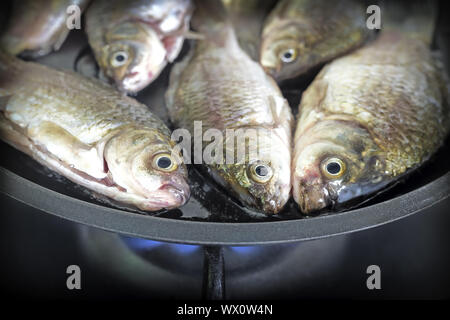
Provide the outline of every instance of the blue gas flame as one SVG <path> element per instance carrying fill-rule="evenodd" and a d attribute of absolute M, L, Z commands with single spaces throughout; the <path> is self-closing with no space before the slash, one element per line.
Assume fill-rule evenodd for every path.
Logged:
<path fill-rule="evenodd" d="M 165 247 L 176 252 L 180 254 L 189 254 L 194 252 L 202 246 L 197 245 L 181 244 L 169 243 L 139 238 L 124 236 L 121 237 L 129 247 L 134 250 L 150 250 L 158 248 Z M 245 255 L 258 251 L 259 246 L 228 246 L 234 252 Z"/>
<path fill-rule="evenodd" d="M 257 246 L 231 246 L 230 249 L 235 252 L 241 254 L 246 254 L 253 253 L 257 251 L 258 251 L 259 247 Z"/>

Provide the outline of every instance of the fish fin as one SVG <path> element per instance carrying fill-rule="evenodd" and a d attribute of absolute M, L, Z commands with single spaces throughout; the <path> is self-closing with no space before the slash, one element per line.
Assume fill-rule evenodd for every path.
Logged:
<path fill-rule="evenodd" d="M 405 2 L 397 1 L 384 1 L 381 3 L 382 25 L 382 31 L 395 31 L 404 33 L 413 38 L 417 38 L 428 44 L 431 44 L 433 40 L 435 25 L 437 20 L 438 6 L 436 0 L 419 1 L 418 0 L 407 1 L 408 6 L 405 10 Z"/>
<path fill-rule="evenodd" d="M 50 121 L 42 121 L 35 124 L 31 124 L 27 129 L 27 136 L 32 140 L 35 145 L 44 147 L 48 152 L 56 157 L 64 163 L 97 179 L 101 179 L 105 177 L 103 156 L 100 156 L 95 146 L 94 147 L 88 144 L 82 142 L 65 129 Z"/>
<path fill-rule="evenodd" d="M 285 99 L 279 96 L 271 95 L 268 96 L 268 97 L 270 112 L 271 112 L 275 128 L 276 127 L 281 126 L 283 122 L 282 118 L 282 115 L 283 109 L 286 103 L 287 103 Z"/>
<path fill-rule="evenodd" d="M 203 40 L 206 38 L 205 35 L 199 32 L 194 31 L 190 30 L 188 30 L 180 34 L 183 36 L 187 39 L 192 40 Z"/>
<path fill-rule="evenodd" d="M 184 42 L 184 38 L 177 35 L 178 36 L 173 36 L 165 37 L 162 41 L 163 44 L 166 51 L 166 60 L 170 63 L 172 63 L 178 56 L 181 50 L 183 42 Z"/>
<path fill-rule="evenodd" d="M 175 93 L 177 92 L 180 81 L 182 81 L 181 75 L 191 60 L 194 55 L 194 49 L 197 43 L 193 42 L 190 42 L 191 50 L 185 55 L 181 61 L 177 63 L 172 67 L 169 79 L 169 85 L 166 91 L 165 96 L 165 104 L 170 114 L 170 118 L 174 119 L 176 114 L 179 110 L 175 103 Z"/>

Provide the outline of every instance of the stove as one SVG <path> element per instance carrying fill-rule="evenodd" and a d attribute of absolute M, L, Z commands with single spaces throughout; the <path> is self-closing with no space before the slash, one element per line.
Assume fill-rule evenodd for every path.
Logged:
<path fill-rule="evenodd" d="M 448 203 L 442 203 L 439 207 L 377 228 L 351 234 L 295 243 L 247 246 L 222 246 L 224 287 L 223 298 L 232 299 L 367 298 L 450 298 L 450 259 L 448 254 L 450 247 Z M 208 295 L 213 298 L 217 288 L 208 291 L 208 284 L 205 278 L 208 260 L 205 256 L 205 250 L 211 251 L 211 247 L 170 243 L 126 236 L 85 226 L 43 213 L 1 194 L 2 209 L 0 214 L 1 238 L 0 258 L 2 262 L 0 286 L 10 299 L 113 300 L 200 299 Z M 67 268 L 71 265 L 78 265 L 81 271 L 81 290 L 68 290 L 66 286 Z M 369 290 L 366 285 L 369 265 L 378 265 L 381 271 L 381 290 Z M 220 280 L 220 265 L 211 267 L 208 273 Z M 214 263 L 213 256 L 209 261 Z"/>

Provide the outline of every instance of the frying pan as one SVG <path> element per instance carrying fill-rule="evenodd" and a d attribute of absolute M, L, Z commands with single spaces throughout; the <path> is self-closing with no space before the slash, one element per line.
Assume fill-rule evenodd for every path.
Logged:
<path fill-rule="evenodd" d="M 173 219 L 139 214 L 87 202 L 48 189 L 17 175 L 4 168 L 0 168 L 0 191 L 22 202 L 45 212 L 76 222 L 127 235 L 155 240 L 190 244 L 213 245 L 249 245 L 300 241 L 327 237 L 367 229 L 397 220 L 419 212 L 423 212 L 427 209 L 450 207 L 450 172 L 444 175 L 431 183 L 398 197 L 369 206 L 346 212 L 303 219 L 279 221 L 234 223 L 230 222 L 210 222 Z"/>
<path fill-rule="evenodd" d="M 448 149 L 444 147 L 429 164 L 415 173 L 405 181 L 385 194 L 370 201 L 363 207 L 339 213 L 327 213 L 313 217 L 301 217 L 296 206 L 290 201 L 280 218 L 276 217 L 266 218 L 241 207 L 226 195 L 226 192 L 204 177 L 194 168 L 189 169 L 193 184 L 194 197 L 188 204 L 180 209 L 157 213 L 153 215 L 134 212 L 128 208 L 119 208 L 93 196 L 80 187 L 57 175 L 50 172 L 29 158 L 5 144 L 1 144 L 0 177 L 0 192 L 44 212 L 79 223 L 126 235 L 155 240 L 190 244 L 211 245 L 250 245 L 301 241 L 328 237 L 367 229 L 385 224 L 421 212 L 444 209 L 450 207 L 450 164 L 446 157 Z M 39 62 L 52 66 L 71 69 L 76 61 L 80 50 L 86 48 L 86 39 L 82 31 L 74 30 L 60 51 L 40 59 Z M 163 98 L 170 68 L 166 68 L 158 80 L 136 97 L 148 106 L 166 122 L 167 114 L 164 107 Z M 294 93 L 292 99 L 288 98 L 292 106 L 297 105 L 302 91 L 287 89 L 288 95 Z M 88 65 L 92 59 L 89 55 L 83 58 Z"/>

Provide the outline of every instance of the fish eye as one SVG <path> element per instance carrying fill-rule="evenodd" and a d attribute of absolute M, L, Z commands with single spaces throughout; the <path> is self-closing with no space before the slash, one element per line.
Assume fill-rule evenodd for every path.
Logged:
<path fill-rule="evenodd" d="M 249 169 L 249 175 L 251 179 L 258 183 L 265 183 L 269 181 L 272 177 L 273 176 L 273 172 L 271 168 L 268 164 L 264 163 L 259 162 L 252 164 Z"/>
<path fill-rule="evenodd" d="M 112 56 L 111 61 L 111 65 L 114 67 L 119 67 L 125 64 L 128 59 L 128 53 L 124 51 L 116 51 Z"/>
<path fill-rule="evenodd" d="M 158 170 L 165 172 L 171 172 L 175 170 L 176 170 L 177 166 L 176 162 L 173 160 L 170 154 L 157 154 L 153 159 L 153 167 Z"/>
<path fill-rule="evenodd" d="M 333 158 L 328 159 L 323 162 L 322 167 L 322 171 L 325 176 L 330 179 L 336 179 L 342 177 L 342 176 L 345 172 L 346 168 L 344 161 L 338 158 Z"/>
<path fill-rule="evenodd" d="M 280 57 L 281 61 L 285 63 L 290 63 L 296 60 L 297 56 L 297 50 L 292 48 L 290 48 L 281 52 Z"/>

